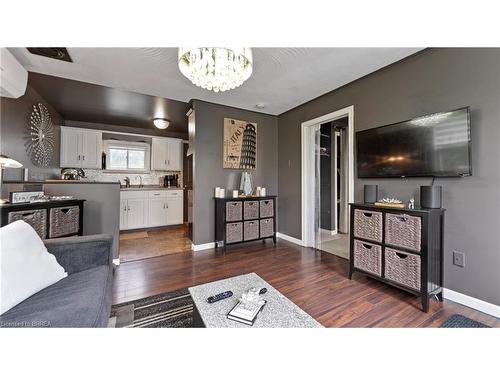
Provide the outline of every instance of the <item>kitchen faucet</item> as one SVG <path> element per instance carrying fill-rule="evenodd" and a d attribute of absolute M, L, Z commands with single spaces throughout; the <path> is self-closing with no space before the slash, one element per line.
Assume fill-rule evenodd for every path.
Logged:
<path fill-rule="evenodd" d="M 130 179 L 129 177 L 125 177 L 124 180 L 126 189 L 127 188 L 131 187 L 130 186 Z"/>

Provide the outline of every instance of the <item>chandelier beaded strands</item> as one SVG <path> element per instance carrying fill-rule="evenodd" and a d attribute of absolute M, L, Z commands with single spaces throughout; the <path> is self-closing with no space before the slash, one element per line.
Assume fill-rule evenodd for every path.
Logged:
<path fill-rule="evenodd" d="M 253 66 L 252 52 L 250 48 L 209 47 L 208 47 L 180 47 L 178 53 L 179 70 L 195 85 L 216 92 L 223 92 L 237 87 L 244 83 L 252 74 Z"/>

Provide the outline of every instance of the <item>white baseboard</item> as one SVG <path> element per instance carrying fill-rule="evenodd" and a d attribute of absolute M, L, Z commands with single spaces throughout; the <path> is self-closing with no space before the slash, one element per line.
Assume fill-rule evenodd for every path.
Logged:
<path fill-rule="evenodd" d="M 192 251 L 198 251 L 205 250 L 213 248 L 215 248 L 215 242 L 212 242 L 208 243 L 200 244 L 198 245 L 192 244 Z"/>
<path fill-rule="evenodd" d="M 113 258 L 112 262 L 114 265 L 119 266 L 120 264 L 120 259 L 118 258 L 114 259 Z"/>
<path fill-rule="evenodd" d="M 331 230 L 320 228 L 320 231 L 323 233 L 330 235 L 332 235 L 332 236 L 337 234 L 337 230 Z"/>
<path fill-rule="evenodd" d="M 484 301 L 478 299 L 455 291 L 443 287 L 443 297 L 449 300 L 469 307 L 474 309 L 496 317 L 500 319 L 500 306 L 495 305 L 491 303 Z"/>
<path fill-rule="evenodd" d="M 301 246 L 303 246 L 302 240 L 295 238 L 279 232 L 277 232 L 276 235 L 276 237 L 280 238 L 298 245 Z"/>

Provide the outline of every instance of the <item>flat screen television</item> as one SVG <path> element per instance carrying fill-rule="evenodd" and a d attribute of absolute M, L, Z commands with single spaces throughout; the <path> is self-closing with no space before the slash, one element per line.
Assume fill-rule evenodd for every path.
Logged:
<path fill-rule="evenodd" d="M 471 175 L 470 144 L 470 112 L 468 107 L 451 111 L 432 114 L 393 124 L 358 132 L 356 134 L 357 160 L 357 174 L 359 178 L 404 177 L 457 177 Z"/>

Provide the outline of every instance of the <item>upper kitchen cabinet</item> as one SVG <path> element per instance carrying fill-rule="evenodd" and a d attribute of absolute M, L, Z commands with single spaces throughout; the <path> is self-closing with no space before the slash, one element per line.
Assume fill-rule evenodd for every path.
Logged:
<path fill-rule="evenodd" d="M 182 140 L 174 138 L 152 138 L 152 146 L 151 169 L 155 170 L 178 171 L 182 170 Z"/>
<path fill-rule="evenodd" d="M 61 127 L 60 167 L 65 167 L 99 169 L 101 168 L 102 138 L 102 132 L 94 130 L 65 127 Z"/>

